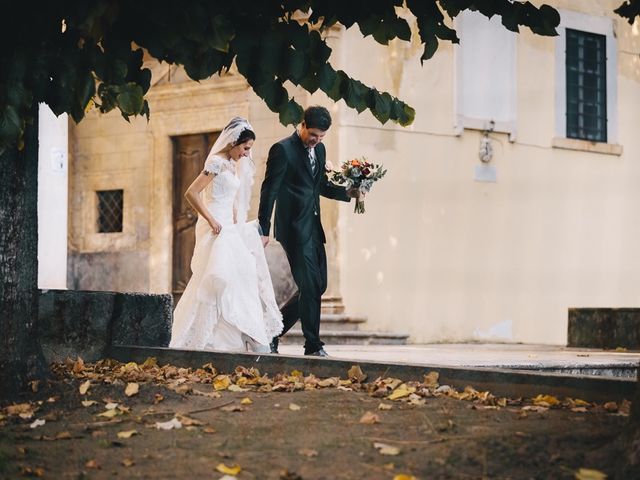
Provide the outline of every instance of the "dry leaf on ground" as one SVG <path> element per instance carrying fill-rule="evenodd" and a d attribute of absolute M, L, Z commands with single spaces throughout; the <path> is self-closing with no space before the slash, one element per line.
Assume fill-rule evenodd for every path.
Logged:
<path fill-rule="evenodd" d="M 348 370 L 347 375 L 350 380 L 354 382 L 361 383 L 365 381 L 367 377 L 367 375 L 363 373 L 360 366 L 356 365 L 354 365 Z"/>
<path fill-rule="evenodd" d="M 309 458 L 316 457 L 318 456 L 318 450 L 303 448 L 298 450 L 298 453 Z"/>
<path fill-rule="evenodd" d="M 555 396 L 549 395 L 544 395 L 540 394 L 533 399 L 533 404 L 544 407 L 548 407 L 553 406 L 560 404 L 560 402 Z"/>
<path fill-rule="evenodd" d="M 393 480 L 417 480 L 417 477 L 416 477 L 412 475 L 402 474 L 398 474 L 393 477 Z"/>
<path fill-rule="evenodd" d="M 174 418 L 166 422 L 156 422 L 155 426 L 156 426 L 157 429 L 162 430 L 167 430 L 178 429 L 182 428 L 182 424 L 178 419 L 174 417 Z"/>
<path fill-rule="evenodd" d="M 36 419 L 35 421 L 30 424 L 30 428 L 33 429 L 45 425 L 46 421 L 43 419 Z"/>
<path fill-rule="evenodd" d="M 434 371 L 432 371 L 427 374 L 424 375 L 424 380 L 423 382 L 426 387 L 433 388 L 437 388 L 439 384 L 438 385 L 439 377 L 439 373 Z"/>
<path fill-rule="evenodd" d="M 130 467 L 134 465 L 135 465 L 135 461 L 133 459 L 129 458 L 126 458 L 122 460 L 121 463 L 124 467 Z"/>
<path fill-rule="evenodd" d="M 377 406 L 378 410 L 390 410 L 394 407 L 391 404 L 381 403 Z"/>
<path fill-rule="evenodd" d="M 223 463 L 221 463 L 217 465 L 216 469 L 218 472 L 227 474 L 235 476 L 239 474 L 242 469 L 239 465 L 229 466 L 228 466 Z"/>
<path fill-rule="evenodd" d="M 85 400 L 81 402 L 83 407 L 88 407 L 97 404 L 98 402 L 94 400 Z"/>
<path fill-rule="evenodd" d="M 292 411 L 297 411 L 301 410 L 301 407 L 298 405 L 294 403 L 290 403 L 288 408 Z"/>
<path fill-rule="evenodd" d="M 242 412 L 246 410 L 242 407 L 242 406 L 234 404 L 230 405 L 228 405 L 220 408 L 220 410 L 227 412 Z"/>
<path fill-rule="evenodd" d="M 137 383 L 128 383 L 125 389 L 125 395 L 129 397 L 138 394 L 139 390 L 139 384 Z"/>
<path fill-rule="evenodd" d="M 400 448 L 388 444 L 377 442 L 376 441 L 373 445 L 379 452 L 380 454 L 385 455 L 393 455 L 391 456 L 399 455 L 401 451 Z"/>
<path fill-rule="evenodd" d="M 576 480 L 604 480 L 608 477 L 606 474 L 598 470 L 581 468 L 575 473 Z"/>
<path fill-rule="evenodd" d="M 387 398 L 390 400 L 397 400 L 408 396 L 416 391 L 416 387 L 409 387 L 403 383 L 395 389 Z"/>
<path fill-rule="evenodd" d="M 126 439 L 130 438 L 135 435 L 139 435 L 138 434 L 137 430 L 129 430 L 127 431 L 121 431 L 117 433 L 117 437 L 121 439 Z"/>
<path fill-rule="evenodd" d="M 84 382 L 79 386 L 79 392 L 82 396 L 83 395 L 87 394 L 89 389 L 91 385 L 91 381 L 89 380 L 88 380 Z"/>
<path fill-rule="evenodd" d="M 94 459 L 87 461 L 85 464 L 85 468 L 96 469 L 100 469 L 101 467 L 95 459 Z"/>
<path fill-rule="evenodd" d="M 360 418 L 359 423 L 364 424 L 373 424 L 380 423 L 380 419 L 378 415 L 372 412 L 368 411 L 363 414 L 364 415 Z"/>
<path fill-rule="evenodd" d="M 248 397 L 246 397 L 242 399 L 240 403 L 243 405 L 249 405 L 253 403 L 253 401 Z"/>

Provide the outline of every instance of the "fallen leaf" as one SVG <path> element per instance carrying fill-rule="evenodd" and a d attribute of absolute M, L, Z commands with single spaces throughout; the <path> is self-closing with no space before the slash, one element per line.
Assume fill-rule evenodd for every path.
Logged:
<path fill-rule="evenodd" d="M 298 453 L 309 458 L 317 457 L 318 455 L 318 450 L 303 448 L 298 450 Z"/>
<path fill-rule="evenodd" d="M 129 458 L 126 458 L 122 460 L 121 463 L 124 467 L 130 467 L 134 465 L 135 465 L 135 461 L 133 459 Z"/>
<path fill-rule="evenodd" d="M 191 392 L 195 395 L 202 396 L 210 398 L 218 398 L 222 397 L 220 393 L 216 391 L 210 392 L 205 392 L 195 389 Z"/>
<path fill-rule="evenodd" d="M 550 409 L 547 407 L 533 405 L 535 406 L 526 406 L 522 407 L 521 411 L 525 412 L 527 411 L 531 411 L 539 413 L 542 413 L 547 411 Z"/>
<path fill-rule="evenodd" d="M 224 464 L 225 463 L 221 463 L 217 465 L 216 470 L 221 473 L 227 474 L 235 476 L 239 474 L 241 470 L 241 468 L 239 465 L 235 465 L 230 467 Z"/>
<path fill-rule="evenodd" d="M 155 426 L 159 430 L 167 430 L 178 429 L 182 428 L 182 424 L 178 419 L 174 417 L 174 418 L 166 422 L 156 422 Z"/>
<path fill-rule="evenodd" d="M 182 415 L 177 415 L 177 419 L 181 422 L 183 426 L 200 426 L 205 425 L 201 421 Z"/>
<path fill-rule="evenodd" d="M 130 438 L 135 435 L 139 435 L 138 434 L 137 430 L 129 430 L 127 431 L 121 431 L 117 433 L 117 437 L 121 439 L 126 439 Z"/>
<path fill-rule="evenodd" d="M 157 404 L 164 400 L 164 396 L 159 393 L 156 393 L 154 397 L 154 404 Z"/>
<path fill-rule="evenodd" d="M 383 443 L 377 442 L 373 443 L 374 448 L 378 450 L 380 454 L 385 455 L 390 455 L 394 456 L 400 454 L 400 449 L 397 447 Z"/>
<path fill-rule="evenodd" d="M 390 400 L 397 400 L 408 396 L 416 391 L 415 387 L 409 387 L 403 383 L 394 390 L 387 398 Z"/>
<path fill-rule="evenodd" d="M 299 378 L 303 378 L 304 376 L 303 372 L 297 370 L 293 370 L 291 373 L 291 376 Z"/>
<path fill-rule="evenodd" d="M 72 370 L 75 373 L 80 373 L 84 370 L 85 366 L 84 362 L 82 358 L 78 356 L 76 361 L 74 362 Z"/>
<path fill-rule="evenodd" d="M 139 390 L 139 384 L 137 383 L 128 383 L 125 389 L 125 395 L 129 397 L 138 394 Z"/>
<path fill-rule="evenodd" d="M 624 415 L 629 415 L 630 414 L 631 402 L 625 399 L 623 399 L 618 409 L 620 413 Z"/>
<path fill-rule="evenodd" d="M 121 414 L 121 412 L 116 409 L 109 409 L 97 415 L 97 416 L 102 417 L 109 418 L 113 418 Z"/>
<path fill-rule="evenodd" d="M 68 431 L 62 431 L 64 432 L 59 432 L 55 437 L 56 440 L 65 440 L 70 439 L 72 438 L 70 432 Z"/>
<path fill-rule="evenodd" d="M 320 387 L 326 388 L 327 387 L 333 387 L 337 385 L 338 385 L 339 379 L 335 377 L 331 377 L 326 379 L 321 380 L 316 384 Z"/>
<path fill-rule="evenodd" d="M 535 406 L 536 405 L 546 407 L 554 406 L 559 404 L 560 402 L 556 397 L 549 395 L 543 395 L 541 394 L 532 399 Z"/>
<path fill-rule="evenodd" d="M 117 408 L 118 407 L 118 403 L 114 402 L 107 402 L 105 406 L 106 409 L 109 410 L 113 410 Z"/>
<path fill-rule="evenodd" d="M 220 410 L 227 412 L 241 412 L 246 410 L 242 407 L 242 406 L 234 404 L 230 405 L 228 405 L 221 408 Z"/>
<path fill-rule="evenodd" d="M 79 393 L 82 395 L 86 395 L 91 385 L 91 381 L 89 380 L 88 380 L 84 382 L 79 386 Z"/>
<path fill-rule="evenodd" d="M 35 421 L 30 424 L 30 428 L 33 429 L 45 425 L 46 421 L 43 419 L 36 419 Z"/>
<path fill-rule="evenodd" d="M 82 403 L 83 407 L 89 407 L 98 403 L 97 401 L 93 400 L 84 400 L 80 403 Z"/>
<path fill-rule="evenodd" d="M 610 412 L 617 412 L 618 410 L 618 406 L 616 402 L 610 401 L 612 402 L 607 402 L 603 405 L 604 409 Z"/>
<path fill-rule="evenodd" d="M 576 480 L 604 480 L 608 477 L 606 474 L 598 470 L 581 468 L 575 473 Z"/>
<path fill-rule="evenodd" d="M 249 405 L 253 403 L 253 401 L 248 397 L 246 397 L 242 399 L 240 403 L 243 405 Z"/>
<path fill-rule="evenodd" d="M 298 405 L 294 403 L 290 403 L 288 408 L 292 411 L 297 411 L 301 410 L 301 407 Z"/>
<path fill-rule="evenodd" d="M 368 411 L 363 414 L 364 415 L 360 418 L 359 423 L 364 424 L 373 424 L 380 423 L 380 419 L 378 415 L 372 412 Z"/>
<path fill-rule="evenodd" d="M 378 410 L 390 410 L 394 407 L 391 404 L 381 403 L 377 406 Z"/>
<path fill-rule="evenodd" d="M 141 366 L 142 369 L 147 369 L 158 366 L 157 365 L 157 361 L 156 357 L 148 357 L 143 363 Z"/>
<path fill-rule="evenodd" d="M 214 379 L 213 386 L 216 391 L 223 390 L 227 389 L 231 384 L 231 381 L 228 375 L 219 375 Z"/>
<path fill-rule="evenodd" d="M 570 409 L 572 410 L 570 411 L 577 413 L 587 413 L 588 411 L 586 407 L 575 407 Z"/>
<path fill-rule="evenodd" d="M 427 374 L 424 375 L 424 379 L 423 383 L 426 387 L 431 388 L 437 388 L 439 384 L 438 385 L 439 377 L 439 373 L 434 371 L 432 371 Z"/>
<path fill-rule="evenodd" d="M 211 434 L 216 433 L 216 430 L 214 428 L 210 427 L 206 427 L 202 430 L 204 433 Z"/>
<path fill-rule="evenodd" d="M 43 468 L 39 467 L 31 468 L 33 467 L 26 466 L 21 469 L 21 476 L 41 477 L 44 475 L 45 471 Z"/>
<path fill-rule="evenodd" d="M 413 393 L 409 395 L 408 399 L 409 399 L 408 403 L 412 405 L 419 406 L 425 405 L 427 401 L 414 393 Z"/>
<path fill-rule="evenodd" d="M 367 375 L 363 373 L 360 366 L 356 365 L 354 365 L 348 370 L 347 375 L 349 379 L 355 382 L 360 383 L 364 382 L 366 380 L 367 376 Z"/>
<path fill-rule="evenodd" d="M 101 467 L 95 459 L 94 459 L 87 461 L 85 464 L 85 468 L 96 469 L 100 469 Z"/>
<path fill-rule="evenodd" d="M 232 384 L 227 387 L 228 391 L 235 392 L 245 392 L 249 390 L 234 384 Z"/>
<path fill-rule="evenodd" d="M 417 478 L 416 477 L 412 475 L 402 474 L 398 474 L 393 477 L 393 480 L 417 480 Z"/>

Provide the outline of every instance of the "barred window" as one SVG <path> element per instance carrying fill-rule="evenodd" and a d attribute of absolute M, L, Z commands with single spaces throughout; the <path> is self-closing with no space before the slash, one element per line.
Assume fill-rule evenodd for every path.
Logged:
<path fill-rule="evenodd" d="M 607 142 L 607 117 L 606 36 L 572 29 L 566 29 L 566 134 L 568 138 L 573 138 L 601 142 Z"/>
<path fill-rule="evenodd" d="M 111 190 L 97 191 L 98 203 L 98 233 L 111 233 L 122 232 L 123 228 L 123 190 Z"/>

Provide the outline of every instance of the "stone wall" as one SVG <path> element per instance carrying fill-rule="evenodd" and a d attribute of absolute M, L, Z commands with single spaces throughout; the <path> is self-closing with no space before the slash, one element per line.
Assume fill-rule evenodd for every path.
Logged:
<path fill-rule="evenodd" d="M 622 348 L 640 350 L 640 308 L 570 308 L 568 318 L 568 347 L 579 347 L 613 349 Z"/>
<path fill-rule="evenodd" d="M 74 358 L 78 356 L 89 362 L 104 358 L 110 345 L 167 346 L 170 340 L 172 317 L 172 299 L 170 295 L 152 295 L 148 294 L 57 290 L 42 290 L 40 294 L 38 328 L 44 353 L 48 362 L 61 361 L 68 357 Z"/>

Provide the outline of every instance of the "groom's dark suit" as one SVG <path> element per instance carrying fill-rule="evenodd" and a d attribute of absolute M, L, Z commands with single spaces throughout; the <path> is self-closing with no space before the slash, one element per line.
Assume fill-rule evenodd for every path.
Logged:
<path fill-rule="evenodd" d="M 284 326 L 283 335 L 300 318 L 305 339 L 305 353 L 317 352 L 323 345 L 319 335 L 321 297 L 327 286 L 327 266 L 324 245 L 326 238 L 321 224 L 319 195 L 346 202 L 350 201 L 345 189 L 329 182 L 325 171 L 326 151 L 322 143 L 315 145 L 315 175 L 312 170 L 308 152 L 298 134 L 295 133 L 271 146 L 268 157 L 265 178 L 262 184 L 258 218 L 264 235 L 269 236 L 273 208 L 275 203 L 275 237 L 282 245 L 287 255 L 293 276 L 299 290 L 299 296 L 282 309 Z"/>

